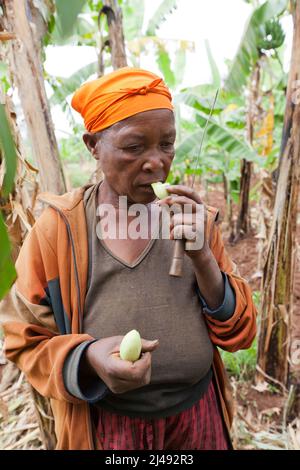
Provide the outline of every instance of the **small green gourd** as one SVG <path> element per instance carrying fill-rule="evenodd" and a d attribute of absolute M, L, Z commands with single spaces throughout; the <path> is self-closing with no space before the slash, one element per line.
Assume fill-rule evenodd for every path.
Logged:
<path fill-rule="evenodd" d="M 140 335 L 138 331 L 136 330 L 130 330 L 124 337 L 120 345 L 120 355 L 121 359 L 133 362 L 137 361 L 140 357 L 142 348 L 142 344 Z"/>
<path fill-rule="evenodd" d="M 153 190 L 155 194 L 159 199 L 163 199 L 169 196 L 169 194 L 166 188 L 171 185 L 168 184 L 170 183 L 165 183 L 157 182 L 151 184 Z"/>

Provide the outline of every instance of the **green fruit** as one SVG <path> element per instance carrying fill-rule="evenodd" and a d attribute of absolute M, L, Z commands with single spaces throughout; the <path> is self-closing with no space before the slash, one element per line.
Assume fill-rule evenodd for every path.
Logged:
<path fill-rule="evenodd" d="M 140 333 L 136 330 L 130 330 L 124 337 L 120 345 L 120 355 L 121 359 L 134 362 L 138 360 L 141 354 L 142 345 L 141 340 Z"/>
<path fill-rule="evenodd" d="M 152 183 L 151 185 L 153 190 L 155 194 L 159 199 L 163 199 L 169 196 L 169 193 L 168 193 L 166 188 L 169 186 L 169 183 L 164 183 L 159 182 L 155 183 Z"/>
<path fill-rule="evenodd" d="M 281 25 L 278 19 L 273 19 L 266 22 L 263 26 L 261 33 L 261 37 L 258 41 L 258 48 L 266 50 L 276 49 L 280 47 L 283 43 L 285 39 L 285 34 Z"/>

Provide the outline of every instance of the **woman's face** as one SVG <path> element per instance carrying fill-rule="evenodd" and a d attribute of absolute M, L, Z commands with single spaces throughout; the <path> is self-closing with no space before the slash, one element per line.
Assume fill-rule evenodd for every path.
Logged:
<path fill-rule="evenodd" d="M 98 141 L 92 146 L 85 134 L 84 140 L 94 156 L 99 160 L 106 182 L 117 195 L 126 195 L 129 202 L 142 203 L 148 203 L 154 200 L 155 196 L 150 184 L 159 181 L 164 182 L 168 175 L 175 152 L 175 140 L 176 134 L 174 116 L 173 112 L 167 109 L 158 109 L 139 113 L 113 125 L 102 133 Z"/>

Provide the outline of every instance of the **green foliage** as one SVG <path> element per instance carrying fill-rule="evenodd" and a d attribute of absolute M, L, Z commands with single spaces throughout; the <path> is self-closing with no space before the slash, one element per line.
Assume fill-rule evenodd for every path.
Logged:
<path fill-rule="evenodd" d="M 82 128 L 75 129 L 75 133 L 67 138 L 63 138 L 59 140 L 59 148 L 61 157 L 64 162 L 68 163 L 81 164 L 85 162 L 89 162 L 94 161 L 90 153 L 85 146 L 82 141 L 81 136 L 85 130 Z"/>
<path fill-rule="evenodd" d="M 255 372 L 256 368 L 257 350 L 257 339 L 256 337 L 250 348 L 245 350 L 241 350 L 234 353 L 232 353 L 225 351 L 221 351 L 221 355 L 226 367 L 226 368 L 230 375 L 234 375 L 238 380 L 246 380 L 251 378 Z M 255 305 L 258 310 L 259 308 L 261 296 L 261 291 L 253 291 L 252 296 Z"/>
<path fill-rule="evenodd" d="M 252 297 L 255 305 L 257 309 L 259 309 L 261 300 L 261 292 L 260 290 L 256 290 L 252 292 Z"/>
<path fill-rule="evenodd" d="M 84 130 L 83 126 L 76 126 L 74 130 L 74 134 L 67 138 L 63 138 L 59 140 L 59 148 L 61 157 L 63 161 L 65 170 L 73 188 L 82 186 L 88 182 L 95 168 L 95 161 L 83 143 L 81 136 L 83 134 Z"/>
<path fill-rule="evenodd" d="M 245 122 L 244 99 L 235 95 L 226 93 L 222 89 L 207 128 L 207 134 L 204 143 L 196 174 L 200 176 L 203 182 L 210 183 L 223 183 L 223 175 L 226 175 L 227 189 L 232 200 L 238 203 L 239 193 L 240 171 L 240 161 L 244 158 L 254 161 L 258 159 L 256 152 L 249 145 L 245 137 Z M 173 171 L 180 164 L 180 174 L 192 175 L 195 171 L 194 167 L 199 150 L 199 146 L 207 119 L 209 114 L 216 89 L 214 85 L 207 84 L 182 90 L 174 99 L 176 107 L 183 106 L 188 107 L 192 114 L 189 120 L 181 120 L 181 126 L 180 139 L 177 145 L 176 156 L 172 167 Z"/>
<path fill-rule="evenodd" d="M 8 78 L 8 68 L 7 64 L 1 61 L 0 62 L 0 82 L 2 86 L 3 92 L 6 93 L 10 87 L 10 84 Z"/>
<path fill-rule="evenodd" d="M 208 125 L 207 130 L 207 134 L 212 144 L 224 152 L 226 152 L 231 155 L 232 158 L 239 160 L 243 158 L 247 160 L 252 161 L 256 160 L 257 155 L 253 149 L 244 138 L 240 138 L 231 131 L 224 126 L 211 119 Z M 202 113 L 197 112 L 196 119 L 197 123 L 203 128 L 204 128 L 206 122 L 206 118 Z"/>
<path fill-rule="evenodd" d="M 6 171 L 4 177 L 3 188 L 1 188 L 1 192 L 4 197 L 8 196 L 11 191 L 13 187 L 14 178 L 16 169 L 17 159 L 16 149 L 15 145 L 7 118 L 4 105 L 0 103 L 0 120 L 1 124 L 0 129 L 0 148 L 4 154 Z"/>
<path fill-rule="evenodd" d="M 62 38 L 66 38 L 72 34 L 78 15 L 82 10 L 86 0 L 72 0 L 72 2 L 68 0 L 55 0 L 56 5 L 57 19 L 57 29 L 59 33 Z"/>
<path fill-rule="evenodd" d="M 123 18 L 124 33 L 126 41 L 130 41 L 142 35 L 142 31 L 144 19 L 145 4 L 144 0 L 123 0 L 122 6 Z"/>
<path fill-rule="evenodd" d="M 16 168 L 17 157 L 15 145 L 6 114 L 4 105 L 0 103 L 0 120 L 1 124 L 0 129 L 0 154 L 4 155 L 5 163 L 5 174 L 2 188 L 1 189 L 1 196 L 7 197 L 13 187 L 14 179 Z M 11 249 L 9 239 L 3 218 L 0 211 L 0 299 L 2 299 L 11 286 L 16 277 L 16 271 L 11 259 Z"/>
<path fill-rule="evenodd" d="M 74 92 L 85 81 L 92 75 L 97 72 L 97 62 L 93 62 L 76 71 L 75 73 L 70 76 L 66 78 L 58 77 L 48 77 L 54 92 L 50 99 L 50 102 L 52 105 L 63 104 L 68 96 Z"/>
<path fill-rule="evenodd" d="M 221 78 L 220 73 L 217 66 L 213 56 L 210 48 L 209 41 L 207 40 L 205 40 L 205 45 L 208 59 L 211 71 L 212 77 L 212 83 L 215 88 L 219 88 L 221 83 Z"/>
<path fill-rule="evenodd" d="M 71 184 L 72 188 L 77 188 L 87 184 L 91 176 L 93 171 L 84 168 L 80 165 L 72 162 L 73 163 L 67 163 L 65 166 L 65 170 Z"/>
<path fill-rule="evenodd" d="M 186 62 L 186 50 L 185 43 L 181 41 L 180 45 L 175 54 L 174 72 L 174 76 L 177 83 L 177 84 L 181 84 L 182 82 L 185 70 Z"/>
<path fill-rule="evenodd" d="M 33 0 L 32 2 L 35 8 L 39 10 L 39 12 L 43 18 L 43 19 L 47 24 L 49 22 L 50 18 L 54 11 L 54 7 L 55 8 L 52 2 L 52 0 Z"/>
<path fill-rule="evenodd" d="M 174 88 L 176 80 L 175 81 L 175 76 L 171 68 L 171 62 L 169 54 L 163 44 L 158 44 L 157 49 L 157 54 L 156 56 L 158 65 L 163 74 L 165 81 L 170 88 Z"/>
<path fill-rule="evenodd" d="M 284 42 L 285 36 L 284 32 L 280 23 L 277 19 L 273 19 L 268 21 L 264 24 L 264 30 L 262 33 L 262 38 L 258 42 L 258 48 L 262 50 L 267 50 L 276 49 L 280 47 Z"/>
<path fill-rule="evenodd" d="M 207 128 L 207 135 L 209 139 L 210 145 L 216 148 L 225 154 L 226 152 L 230 154 L 233 159 L 241 160 L 243 158 L 250 160 L 255 160 L 256 154 L 246 141 L 245 139 L 241 139 L 237 137 L 230 131 L 212 119 L 211 119 Z M 196 121 L 201 128 L 190 135 L 176 148 L 176 160 L 179 161 L 191 155 L 196 155 L 200 141 L 206 121 L 206 117 L 198 112 L 196 113 Z"/>
<path fill-rule="evenodd" d="M 154 14 L 150 20 L 146 30 L 146 34 L 150 36 L 154 36 L 156 32 L 156 31 L 166 19 L 166 16 L 171 13 L 175 8 L 176 10 L 177 0 L 163 0 Z"/>
<path fill-rule="evenodd" d="M 260 54 L 259 43 L 261 42 L 265 23 L 281 14 L 287 6 L 287 0 L 269 0 L 254 10 L 248 22 L 236 55 L 231 66 L 226 82 L 226 88 L 238 94 L 247 82 L 253 66 L 257 61 Z"/>
<path fill-rule="evenodd" d="M 185 73 L 186 57 L 186 51 L 190 48 L 190 44 L 186 41 L 177 41 L 177 47 L 175 53 L 175 57 L 172 65 L 172 63 L 170 55 L 167 49 L 167 43 L 165 43 L 161 40 L 157 38 L 153 37 L 151 39 L 155 47 L 156 53 L 156 60 L 159 68 L 163 76 L 165 81 L 170 88 L 174 91 L 180 86 Z"/>
<path fill-rule="evenodd" d="M 11 249 L 9 239 L 5 225 L 3 219 L 1 212 L 0 213 L 0 274 L 0 300 L 4 297 L 11 287 L 13 283 L 16 278 L 16 271 L 11 259 Z"/>
<path fill-rule="evenodd" d="M 255 372 L 256 365 L 257 349 L 257 340 L 255 339 L 253 343 L 249 349 L 239 351 L 232 353 L 225 351 L 221 351 L 221 355 L 225 365 L 226 369 L 230 375 L 234 375 L 238 380 L 247 380 L 251 378 Z"/>

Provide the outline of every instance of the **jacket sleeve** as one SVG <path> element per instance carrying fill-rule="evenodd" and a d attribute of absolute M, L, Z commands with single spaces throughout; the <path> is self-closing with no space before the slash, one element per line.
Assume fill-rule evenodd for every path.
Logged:
<path fill-rule="evenodd" d="M 27 236 L 16 261 L 17 280 L 6 297 L 0 302 L 0 323 L 3 328 L 5 337 L 5 351 L 7 358 L 16 364 L 25 374 L 30 384 L 43 396 L 60 400 L 64 400 L 76 404 L 82 401 L 69 393 L 65 387 L 63 377 L 63 366 L 68 354 L 82 342 L 94 339 L 86 334 L 60 334 L 54 316 L 50 299 L 47 293 L 47 280 L 45 274 L 44 264 L 47 257 L 47 262 L 55 264 L 55 255 L 51 246 L 47 242 L 37 222 Z"/>
<path fill-rule="evenodd" d="M 235 308 L 236 303 L 235 298 L 235 293 L 232 288 L 228 280 L 228 276 L 222 270 L 221 272 L 223 278 L 224 286 L 224 297 L 222 302 L 220 306 L 212 310 L 208 306 L 197 284 L 196 288 L 202 307 L 202 311 L 206 314 L 216 319 L 221 321 L 225 321 L 229 319 L 233 315 Z"/>
<path fill-rule="evenodd" d="M 246 349 L 250 347 L 256 335 L 256 318 L 257 312 L 252 297 L 251 290 L 246 280 L 240 277 L 236 266 L 230 258 L 225 249 L 219 226 L 215 224 L 212 230 L 212 235 L 210 247 L 217 261 L 221 271 L 225 273 L 232 289 L 235 295 L 235 308 L 232 316 L 227 321 L 221 321 L 214 318 L 210 315 L 204 313 L 212 342 L 219 347 L 230 352 L 235 352 L 241 349 Z"/>

